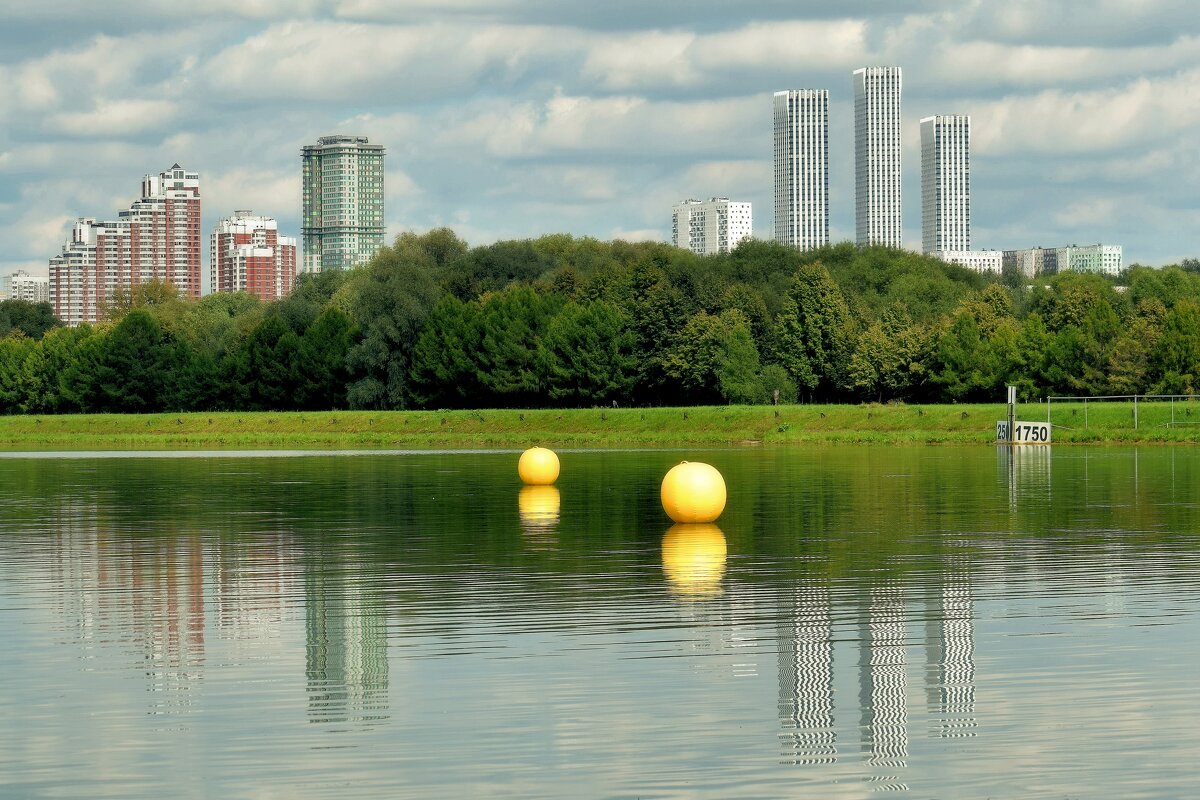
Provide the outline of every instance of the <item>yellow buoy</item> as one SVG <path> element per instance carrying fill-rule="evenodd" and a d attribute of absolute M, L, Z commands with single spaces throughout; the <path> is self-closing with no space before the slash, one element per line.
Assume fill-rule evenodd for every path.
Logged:
<path fill-rule="evenodd" d="M 518 496 L 518 507 L 520 519 L 524 526 L 531 529 L 551 529 L 558 524 L 560 512 L 560 494 L 558 489 L 552 486 L 539 485 L 522 487 Z"/>
<path fill-rule="evenodd" d="M 726 487 L 720 472 L 706 463 L 684 461 L 672 468 L 664 478 L 661 487 L 661 500 L 665 511 L 672 520 L 679 523 L 710 523 L 715 521 L 723 511 L 726 501 Z"/>
<path fill-rule="evenodd" d="M 534 447 L 523 452 L 519 460 L 518 471 L 523 483 L 530 485 L 549 485 L 555 482 L 559 474 L 559 459 L 553 451 L 540 447 Z"/>
<path fill-rule="evenodd" d="M 678 594 L 696 597 L 711 596 L 719 593 L 725 570 L 727 553 L 726 540 L 720 528 L 713 524 L 675 524 L 667 531 L 662 543 L 663 570 L 672 587 Z"/>

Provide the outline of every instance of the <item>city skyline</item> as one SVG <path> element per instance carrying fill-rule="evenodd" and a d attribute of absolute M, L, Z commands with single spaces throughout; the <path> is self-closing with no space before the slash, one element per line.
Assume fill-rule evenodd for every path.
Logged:
<path fill-rule="evenodd" d="M 386 236 L 448 224 L 473 245 L 558 231 L 601 238 L 671 239 L 663 209 L 685 197 L 732 196 L 758 205 L 755 236 L 773 237 L 772 151 L 768 97 L 780 89 L 810 86 L 830 89 L 830 240 L 853 240 L 853 117 L 849 75 L 864 64 L 896 64 L 904 68 L 903 145 L 904 247 L 920 250 L 919 119 L 936 113 L 972 115 L 973 245 L 999 249 L 1103 241 L 1122 241 L 1129 263 L 1163 264 L 1196 255 L 1195 139 L 1200 119 L 1193 97 L 1200 80 L 1199 27 L 1177 2 L 1149 3 L 1135 24 L 1108 10 L 1073 23 L 1069 40 L 1054 35 L 1065 12 L 1031 3 L 915 4 L 854 3 L 839 11 L 762 1 L 733 9 L 702 2 L 685 26 L 664 12 L 620 3 L 589 15 L 528 0 L 497 5 L 471 0 L 444 12 L 421 2 L 400 12 L 371 2 L 312 2 L 291 10 L 284 4 L 222 5 L 194 12 L 139 2 L 116 20 L 72 13 L 85 5 L 8 9 L 0 59 L 0 177 L 0 274 L 22 268 L 41 275 L 78 216 L 110 216 L 127 202 L 128 179 L 178 161 L 201 174 L 205 187 L 203 230 L 240 207 L 278 217 L 282 230 L 301 230 L 298 148 L 332 131 L 364 135 L 388 148 Z"/>

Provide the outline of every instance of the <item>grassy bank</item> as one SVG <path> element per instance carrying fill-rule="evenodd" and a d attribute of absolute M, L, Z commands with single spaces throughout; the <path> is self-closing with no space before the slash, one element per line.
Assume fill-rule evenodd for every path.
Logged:
<path fill-rule="evenodd" d="M 536 443 L 557 446 L 692 446 L 866 443 L 990 443 L 994 437 L 994 423 L 1005 415 L 1002 404 L 982 405 L 864 405 L 733 406 L 688 408 L 359 412 L 234 413 L 36 416 L 0 417 L 0 450 L 236 448 L 390 448 L 483 447 L 518 448 Z M 1200 407 L 1194 408 L 1198 425 L 1189 425 L 1192 409 L 1179 406 L 1170 410 L 1179 420 L 1169 425 L 1165 407 L 1140 409 L 1139 426 L 1135 431 L 1129 407 L 1093 403 L 1088 406 L 1053 406 L 1054 442 L 1200 442 Z M 1045 405 L 1026 405 L 1019 414 L 1022 419 L 1045 420 Z"/>

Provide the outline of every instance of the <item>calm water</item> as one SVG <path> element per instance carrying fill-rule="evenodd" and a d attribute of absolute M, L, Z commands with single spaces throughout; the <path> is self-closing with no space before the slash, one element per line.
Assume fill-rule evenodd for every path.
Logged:
<path fill-rule="evenodd" d="M 1149 449 L 1003 449 L 998 448 L 840 448 L 775 450 L 564 452 L 557 489 L 521 491 L 514 453 L 205 455 L 194 457 L 2 457 L 0 468 L 0 796 L 25 798 L 740 797 L 1185 797 L 1200 787 L 1200 691 L 1200 450 L 1184 447 Z M 682 458 L 713 462 L 725 474 L 731 501 L 717 528 L 671 528 L 658 505 L 657 486 L 666 470 Z"/>

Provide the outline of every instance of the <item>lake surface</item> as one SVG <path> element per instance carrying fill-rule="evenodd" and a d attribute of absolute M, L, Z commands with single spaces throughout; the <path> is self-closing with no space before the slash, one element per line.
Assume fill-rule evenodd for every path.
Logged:
<path fill-rule="evenodd" d="M 1200 448 L 829 447 L 706 451 L 563 451 L 557 488 L 521 489 L 514 452 L 344 454 L 4 455 L 0 466 L 0 798 L 689 797 L 1185 797 L 1200 785 Z M 657 502 L 661 476 L 683 458 L 711 462 L 725 474 L 730 501 L 717 526 L 674 528 Z"/>

